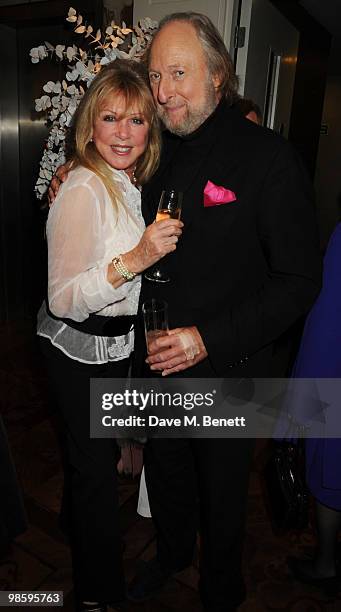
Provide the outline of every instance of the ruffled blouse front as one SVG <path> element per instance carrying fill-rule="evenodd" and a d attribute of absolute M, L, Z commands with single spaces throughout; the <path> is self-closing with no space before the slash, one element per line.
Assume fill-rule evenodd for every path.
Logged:
<path fill-rule="evenodd" d="M 134 315 L 137 311 L 141 282 L 140 275 L 116 289 L 107 281 L 107 266 L 114 256 L 127 252 L 136 246 L 145 228 L 141 212 L 141 196 L 139 191 L 130 181 L 125 172 L 112 169 L 114 179 L 122 193 L 122 203 L 117 214 L 114 210 L 108 193 L 99 177 L 86 168 L 79 167 L 70 172 L 66 182 L 61 186 L 56 199 L 49 212 L 46 229 L 48 244 L 48 297 L 50 310 L 57 317 L 69 318 L 79 322 L 87 319 L 90 313 L 106 316 Z M 127 358 L 133 349 L 134 330 L 123 336 L 109 338 L 87 334 L 70 327 L 66 323 L 50 318 L 43 304 L 38 315 L 38 334 L 47 338 L 70 357 L 86 363 L 102 363 Z"/>

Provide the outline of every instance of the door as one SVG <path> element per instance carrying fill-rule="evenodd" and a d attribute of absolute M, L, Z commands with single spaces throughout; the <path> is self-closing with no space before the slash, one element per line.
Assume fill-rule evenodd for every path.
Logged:
<path fill-rule="evenodd" d="M 176 12 L 193 11 L 205 14 L 211 19 L 220 32 L 228 49 L 230 49 L 233 12 L 235 0 L 210 0 L 210 3 L 205 0 L 135 0 L 134 5 L 134 23 L 144 17 L 149 17 L 158 21 L 166 15 Z"/>
<path fill-rule="evenodd" d="M 282 134 L 286 137 L 288 136 L 299 40 L 299 33 L 268 0 L 241 0 L 240 13 L 240 26 L 245 28 L 245 45 L 238 50 L 236 69 L 240 79 L 240 93 L 256 102 L 262 110 L 264 119 L 264 125 Z"/>
<path fill-rule="evenodd" d="M 46 277 L 45 264 L 44 217 L 34 193 L 34 185 L 39 172 L 39 163 L 48 131 L 43 117 L 34 111 L 34 100 L 42 95 L 42 86 L 49 80 L 60 80 L 65 71 L 58 62 L 47 60 L 37 65 L 30 61 L 29 50 L 48 40 L 53 44 L 75 42 L 72 28 L 65 28 L 65 19 L 68 9 L 60 2 L 28 2 L 25 10 L 14 1 L 0 2 L 0 52 L 3 64 L 6 68 L 0 90 L 0 302 L 0 322 L 34 315 L 44 296 Z M 103 3 L 99 0 L 82 0 L 82 13 L 90 23 L 96 24 Z"/>
<path fill-rule="evenodd" d="M 0 24 L 0 48 L 3 65 L 7 68 L 0 92 L 0 165 L 1 169 L 0 178 L 0 322 L 6 321 L 19 310 L 23 297 L 21 288 L 23 283 L 23 262 L 26 256 L 24 250 L 23 239 L 24 235 L 20 203 L 19 180 L 19 133 L 18 114 L 17 45 L 17 34 L 14 28 Z"/>

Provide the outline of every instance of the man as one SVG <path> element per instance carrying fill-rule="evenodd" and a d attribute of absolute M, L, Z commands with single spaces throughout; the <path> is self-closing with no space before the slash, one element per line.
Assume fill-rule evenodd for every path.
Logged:
<path fill-rule="evenodd" d="M 143 214 L 147 225 L 154 220 L 161 191 L 170 188 L 184 192 L 182 217 L 184 228 L 176 250 L 166 261 L 171 282 L 162 284 L 143 281 L 141 303 L 152 297 L 166 300 L 169 305 L 170 333 L 150 344 L 147 367 L 143 368 L 145 342 L 138 337 L 136 350 L 141 362 L 135 369 L 137 375 L 161 374 L 194 377 L 265 377 L 270 375 L 274 341 L 310 308 L 320 288 L 320 263 L 310 184 L 300 162 L 288 143 L 275 134 L 248 121 L 232 105 L 236 98 L 237 82 L 230 57 L 219 34 L 206 16 L 194 13 L 168 15 L 162 22 L 148 53 L 150 81 L 159 114 L 166 128 L 159 170 L 143 191 Z M 147 443 L 145 453 L 146 479 L 152 515 L 157 529 L 157 556 L 133 582 L 128 596 L 135 601 L 143 601 L 153 594 L 171 574 L 191 564 L 197 529 L 197 498 L 200 506 L 201 556 L 199 589 L 205 612 L 233 612 L 246 596 L 241 570 L 242 546 L 249 475 L 253 444 L 251 440 L 239 439 L 154 439 Z M 220 194 L 226 194 L 225 203 L 220 204 Z"/>
<path fill-rule="evenodd" d="M 143 191 L 143 214 L 147 224 L 153 221 L 161 191 L 168 188 L 184 192 L 182 220 L 185 226 L 175 252 L 167 258 L 166 267 L 172 281 L 163 284 L 144 281 L 140 303 L 152 297 L 167 300 L 169 307 L 170 333 L 151 344 L 147 362 L 151 372 L 167 375 L 181 372 L 187 377 L 265 377 L 270 375 L 274 341 L 311 307 L 320 287 L 320 263 L 310 184 L 300 162 L 288 144 L 278 136 L 245 120 L 231 105 L 236 95 L 237 83 L 232 64 L 221 37 L 207 17 L 193 13 L 169 15 L 163 20 L 148 52 L 150 82 L 159 114 L 165 126 L 163 152 L 159 170 Z M 129 595 L 134 601 L 143 601 L 160 587 L 169 575 L 191 564 L 196 536 L 196 504 L 198 495 L 200 504 L 201 555 L 199 589 L 206 612 L 234 611 L 246 595 L 240 567 L 249 471 L 253 445 L 251 440 L 155 439 L 147 443 L 145 454 L 146 479 L 152 515 L 157 529 L 157 556 L 133 582 Z M 210 206 L 203 205 L 208 183 L 233 192 L 236 200 L 219 205 L 213 200 Z M 137 354 L 143 354 L 143 347 L 137 342 Z M 139 374 L 148 375 L 148 370 L 137 369 Z"/>

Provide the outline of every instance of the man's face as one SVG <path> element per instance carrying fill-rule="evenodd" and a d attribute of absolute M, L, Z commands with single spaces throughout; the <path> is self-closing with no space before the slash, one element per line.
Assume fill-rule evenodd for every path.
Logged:
<path fill-rule="evenodd" d="M 204 52 L 195 30 L 191 24 L 177 21 L 169 23 L 156 35 L 151 48 L 149 69 L 150 81 L 159 116 L 167 128 L 173 133 L 183 136 L 191 133 L 199 127 L 212 113 L 218 104 L 219 98 L 217 91 L 219 83 L 219 77 L 209 75 Z"/>

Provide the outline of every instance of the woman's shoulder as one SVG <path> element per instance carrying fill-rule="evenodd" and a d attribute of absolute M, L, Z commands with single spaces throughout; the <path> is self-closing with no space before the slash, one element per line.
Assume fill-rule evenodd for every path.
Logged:
<path fill-rule="evenodd" d="M 49 217 L 53 216 L 59 212 L 67 210 L 69 211 L 78 209 L 80 205 L 83 209 L 97 202 L 97 206 L 107 208 L 108 195 L 103 183 L 96 173 L 82 166 L 77 166 L 69 171 L 66 180 L 62 183 L 57 195 L 54 205 L 50 210 Z"/>
<path fill-rule="evenodd" d="M 97 201 L 102 202 L 105 206 L 109 196 L 104 184 L 100 177 L 93 171 L 83 166 L 78 166 L 70 171 L 68 174 L 67 179 L 62 185 L 60 192 L 60 196 L 63 198 L 65 196 L 75 198 L 77 199 L 78 191 L 80 196 L 86 197 L 86 191 L 91 199 L 95 197 Z"/>
<path fill-rule="evenodd" d="M 87 186 L 91 189 L 100 190 L 106 193 L 106 189 L 103 181 L 100 176 L 93 171 L 81 165 L 76 167 L 69 172 L 67 184 L 71 188 L 79 186 Z M 119 183 L 126 189 L 129 183 L 129 179 L 125 172 L 112 168 L 112 180 Z"/>
<path fill-rule="evenodd" d="M 69 172 L 67 181 L 65 185 L 70 187 L 83 186 L 89 185 L 90 186 L 99 185 L 97 186 L 103 185 L 102 181 L 98 175 L 93 171 L 83 166 L 77 166 Z"/>

